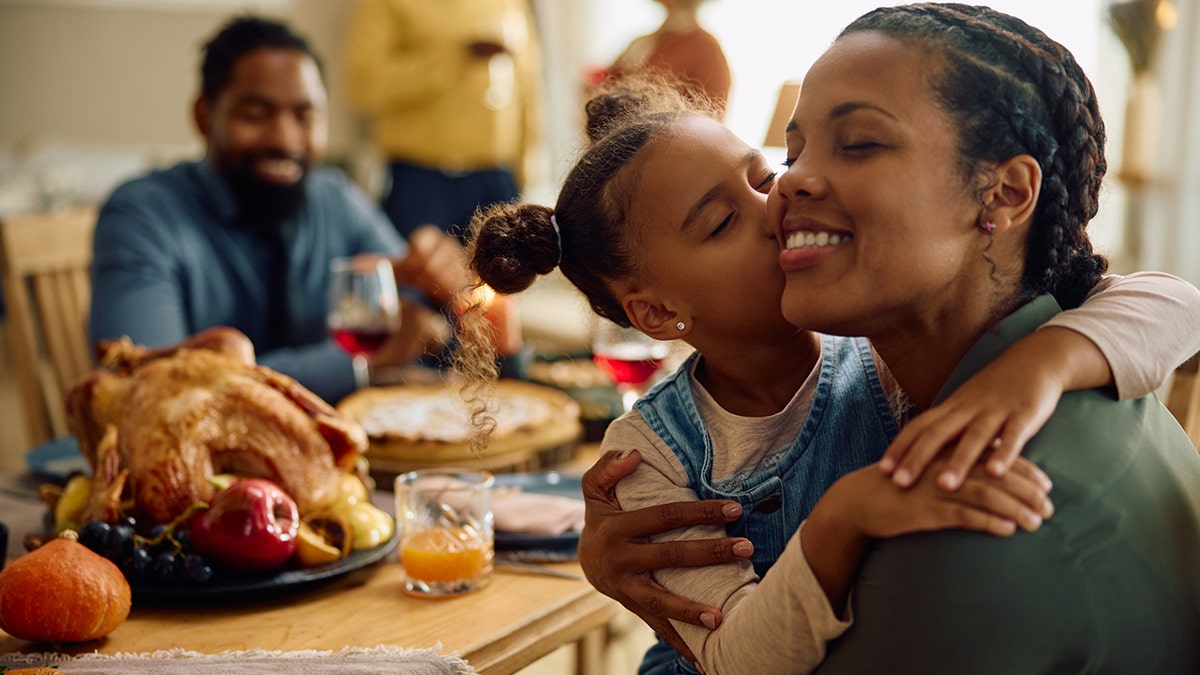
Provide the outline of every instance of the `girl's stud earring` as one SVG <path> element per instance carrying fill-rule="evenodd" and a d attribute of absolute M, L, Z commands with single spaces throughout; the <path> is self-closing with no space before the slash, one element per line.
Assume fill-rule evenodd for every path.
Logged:
<path fill-rule="evenodd" d="M 988 220 L 982 223 L 981 227 L 985 232 L 992 233 L 995 229 L 995 225 L 993 221 Z"/>
<path fill-rule="evenodd" d="M 678 331 L 683 331 L 686 327 L 684 322 L 681 321 L 677 322 L 676 327 Z"/>

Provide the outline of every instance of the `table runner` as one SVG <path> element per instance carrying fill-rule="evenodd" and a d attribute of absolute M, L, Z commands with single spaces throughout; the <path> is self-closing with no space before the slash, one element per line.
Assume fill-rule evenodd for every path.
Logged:
<path fill-rule="evenodd" d="M 159 673 L 179 673 L 187 675 L 259 675 L 266 673 L 285 673 L 292 675 L 327 674 L 333 672 L 341 674 L 460 675 L 475 673 L 474 668 L 456 655 L 439 655 L 440 645 L 424 650 L 411 650 L 385 645 L 369 648 L 346 647 L 337 652 L 312 650 L 289 652 L 258 650 L 224 652 L 216 655 L 207 655 L 179 648 L 148 653 L 107 655 L 92 653 L 73 656 L 54 653 L 0 654 L 0 667 L 23 668 L 50 666 L 65 674 L 112 675 Z"/>

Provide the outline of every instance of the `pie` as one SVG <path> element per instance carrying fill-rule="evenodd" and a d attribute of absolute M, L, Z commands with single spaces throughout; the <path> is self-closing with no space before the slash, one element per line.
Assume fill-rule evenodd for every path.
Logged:
<path fill-rule="evenodd" d="M 365 429 L 370 440 L 369 458 L 373 466 L 381 459 L 401 460 L 414 465 L 447 461 L 481 459 L 480 455 L 470 449 L 469 440 L 474 431 L 468 406 L 456 385 L 434 384 L 367 388 L 351 394 L 338 405 L 338 410 L 358 421 Z M 500 380 L 489 394 L 489 415 L 497 422 L 483 455 L 494 455 L 517 451 L 534 453 L 566 443 L 578 441 L 582 431 L 578 403 L 564 392 L 548 386 L 514 380 Z"/>

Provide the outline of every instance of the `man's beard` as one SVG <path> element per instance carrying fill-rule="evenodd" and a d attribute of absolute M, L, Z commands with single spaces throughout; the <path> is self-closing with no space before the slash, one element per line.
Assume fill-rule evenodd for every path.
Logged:
<path fill-rule="evenodd" d="M 305 183 L 308 173 L 292 184 L 280 184 L 263 181 L 246 166 L 225 172 L 225 177 L 231 189 L 238 207 L 238 223 L 254 229 L 275 230 L 284 222 L 297 216 L 305 207 Z"/>

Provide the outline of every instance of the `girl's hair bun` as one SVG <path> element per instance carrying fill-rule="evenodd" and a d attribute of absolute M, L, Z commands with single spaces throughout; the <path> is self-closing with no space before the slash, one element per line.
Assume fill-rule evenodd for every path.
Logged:
<path fill-rule="evenodd" d="M 720 119 L 719 107 L 702 90 L 686 82 L 677 79 L 662 71 L 651 71 L 607 79 L 599 84 L 585 105 L 586 121 L 585 129 L 590 143 L 595 143 L 625 121 L 643 119 L 657 113 L 693 112 Z"/>
<path fill-rule="evenodd" d="M 596 95 L 585 104 L 586 122 L 586 131 L 589 141 L 594 143 L 605 135 L 606 131 L 620 120 L 636 116 L 650 107 L 650 94 L 644 90 L 636 90 L 625 87 L 620 87 Z"/>
<path fill-rule="evenodd" d="M 561 257 L 559 236 L 551 220 L 553 210 L 543 205 L 507 203 L 492 206 L 476 214 L 472 223 L 472 235 L 468 250 L 471 267 L 483 282 L 499 293 L 512 294 L 526 290 L 538 276 L 548 273 L 556 268 Z"/>

